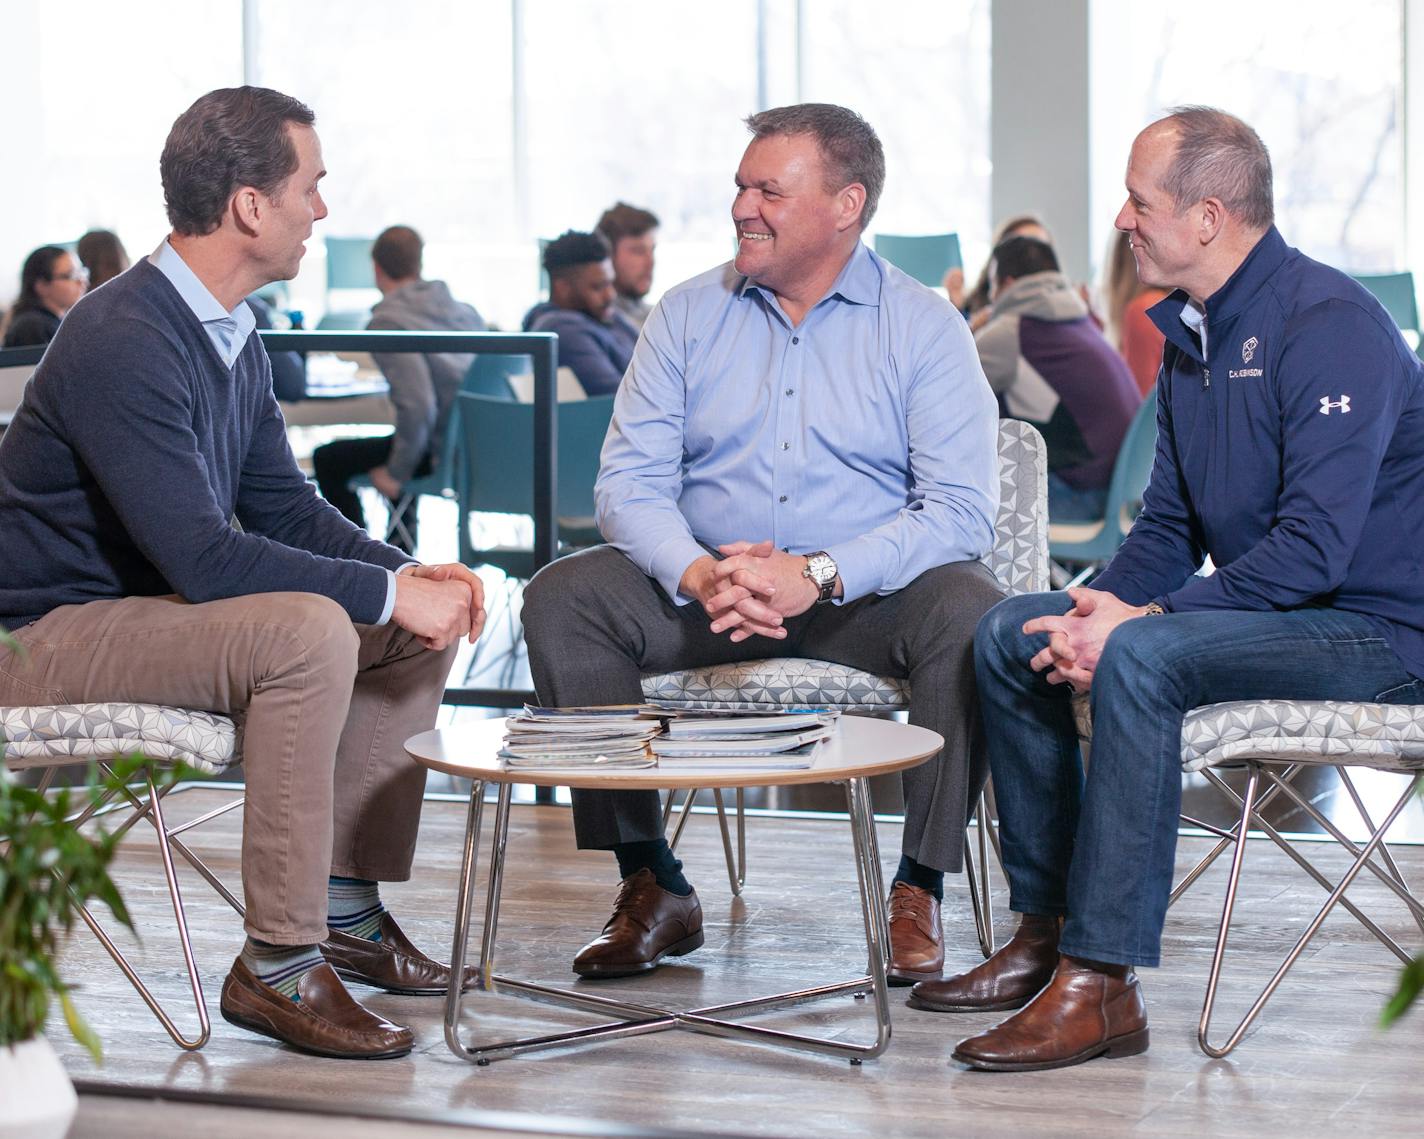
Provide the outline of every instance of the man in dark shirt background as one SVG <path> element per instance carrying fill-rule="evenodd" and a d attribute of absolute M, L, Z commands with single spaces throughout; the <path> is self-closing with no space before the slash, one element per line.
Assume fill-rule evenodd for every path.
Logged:
<path fill-rule="evenodd" d="M 542 260 L 550 280 L 550 300 L 535 306 L 524 318 L 523 331 L 557 333 L 560 365 L 571 368 L 589 397 L 615 393 L 629 363 L 638 338 L 638 329 L 615 305 L 614 279 L 608 243 L 599 234 L 568 231 L 546 247 Z"/>

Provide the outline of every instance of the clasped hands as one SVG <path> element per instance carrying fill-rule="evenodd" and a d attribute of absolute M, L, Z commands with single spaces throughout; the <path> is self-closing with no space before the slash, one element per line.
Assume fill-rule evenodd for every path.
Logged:
<path fill-rule="evenodd" d="M 459 562 L 434 565 L 412 565 L 396 575 L 396 598 L 391 620 L 401 627 L 415 634 L 427 648 L 440 651 L 466 634 L 472 644 L 477 640 L 486 620 L 482 582 L 474 572 Z"/>
<path fill-rule="evenodd" d="M 722 560 L 707 556 L 698 558 L 686 569 L 678 587 L 683 595 L 695 598 L 710 618 L 712 633 L 727 633 L 734 643 L 758 634 L 773 639 L 785 639 L 784 619 L 804 613 L 819 599 L 819 587 L 803 574 L 807 558 L 777 549 L 769 540 L 755 543 L 739 541 L 717 547 Z"/>
<path fill-rule="evenodd" d="M 1078 586 L 1067 591 L 1075 605 L 1063 616 L 1046 616 L 1033 619 L 1023 626 L 1024 635 L 1049 633 L 1049 643 L 1031 658 L 1030 665 L 1036 672 L 1048 670 L 1046 678 L 1050 683 L 1067 683 L 1077 692 L 1088 691 L 1108 637 L 1124 621 L 1144 615 L 1146 608 L 1128 605 L 1111 593 Z"/>

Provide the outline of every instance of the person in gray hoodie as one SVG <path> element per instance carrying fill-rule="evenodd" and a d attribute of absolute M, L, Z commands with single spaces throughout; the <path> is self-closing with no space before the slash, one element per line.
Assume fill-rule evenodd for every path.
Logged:
<path fill-rule="evenodd" d="M 999 243 L 991 254 L 992 318 L 975 334 L 981 365 L 1000 404 L 1001 415 L 1032 423 L 1044 436 L 1048 449 L 1049 515 L 1053 522 L 1099 520 L 1119 447 L 1143 398 L 1125 362 L 1109 342 L 1064 274 L 1050 244 L 1032 237 L 1016 236 Z"/>
<path fill-rule="evenodd" d="M 316 448 L 312 462 L 321 494 L 355 524 L 366 526 L 359 498 L 349 484 L 353 476 L 364 474 L 391 503 L 398 503 L 405 485 L 413 478 L 430 474 L 439 459 L 438 447 L 464 377 L 474 359 L 471 353 L 374 353 L 374 357 L 388 383 L 395 412 L 395 430 L 392 436 L 338 440 Z M 484 331 L 486 324 L 474 307 L 454 299 L 445 283 L 422 278 L 423 240 L 412 227 L 397 225 L 384 230 L 372 245 L 375 280 L 383 299 L 373 307 L 369 330 L 450 331 Z M 416 503 L 409 504 L 389 541 L 411 553 L 416 540 Z"/>

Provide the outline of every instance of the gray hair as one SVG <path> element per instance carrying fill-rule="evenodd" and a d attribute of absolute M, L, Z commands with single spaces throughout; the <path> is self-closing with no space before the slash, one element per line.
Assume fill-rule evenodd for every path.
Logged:
<path fill-rule="evenodd" d="M 1190 105 L 1172 108 L 1154 127 L 1172 131 L 1176 139 L 1175 151 L 1161 188 L 1169 194 L 1179 210 L 1208 197 L 1218 198 L 1232 214 L 1247 226 L 1264 230 L 1274 223 L 1271 161 L 1266 148 L 1256 131 L 1238 117 L 1212 107 Z"/>
<path fill-rule="evenodd" d="M 781 135 L 812 135 L 816 140 L 827 167 L 827 192 L 834 192 L 852 183 L 861 183 L 867 193 L 859 222 L 863 231 L 875 213 L 885 183 L 885 161 L 883 147 L 875 131 L 864 118 L 852 110 L 834 104 L 804 103 L 761 111 L 748 116 L 745 122 L 755 139 Z"/>

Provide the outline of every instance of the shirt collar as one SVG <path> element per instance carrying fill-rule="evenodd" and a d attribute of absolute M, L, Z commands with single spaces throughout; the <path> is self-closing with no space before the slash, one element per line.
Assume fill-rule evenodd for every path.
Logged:
<path fill-rule="evenodd" d="M 1181 322 L 1199 337 L 1203 358 L 1207 356 L 1208 352 L 1207 329 L 1207 315 L 1205 309 L 1189 297 L 1184 302 L 1179 315 Z"/>
<path fill-rule="evenodd" d="M 883 271 L 878 259 L 863 242 L 857 240 L 856 247 L 828 291 L 812 308 L 832 297 L 837 297 L 849 303 L 875 306 L 879 305 Z M 739 296 L 744 296 L 751 291 L 757 291 L 768 300 L 775 300 L 775 293 L 745 275 L 738 290 Z"/>
<path fill-rule="evenodd" d="M 150 258 L 150 262 L 165 275 L 208 333 L 228 367 L 232 366 L 255 327 L 255 315 L 245 301 L 240 301 L 233 310 L 225 310 L 165 237 Z"/>

